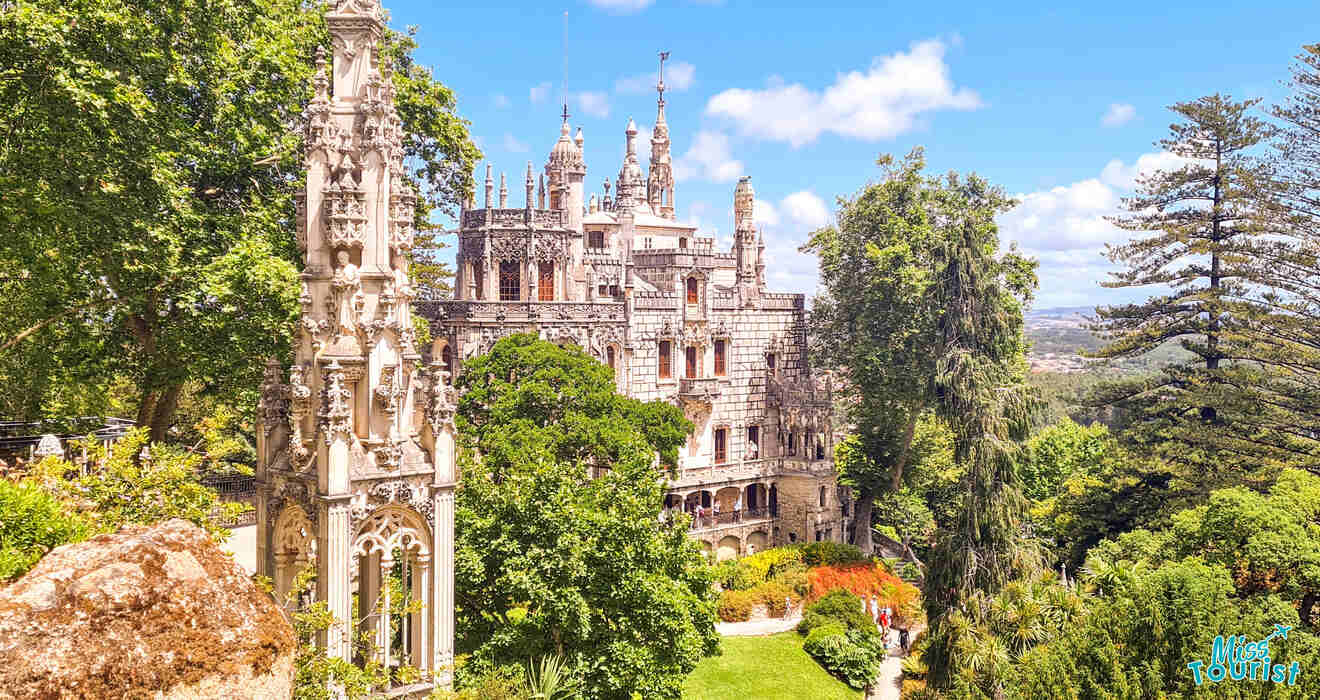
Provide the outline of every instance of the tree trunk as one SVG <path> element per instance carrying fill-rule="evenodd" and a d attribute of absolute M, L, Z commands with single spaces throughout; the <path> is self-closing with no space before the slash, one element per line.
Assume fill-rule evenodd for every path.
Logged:
<path fill-rule="evenodd" d="M 150 441 L 155 442 L 162 442 L 166 439 L 168 430 L 171 426 L 177 409 L 179 399 L 183 389 L 182 383 L 176 383 L 167 388 L 157 401 L 150 422 Z"/>
<path fill-rule="evenodd" d="M 871 522 L 875 495 L 873 489 L 861 489 L 854 514 L 854 535 L 853 540 L 855 545 L 861 548 L 863 552 L 869 555 L 873 547 L 871 535 L 872 529 Z"/>
<path fill-rule="evenodd" d="M 903 444 L 894 466 L 891 483 L 891 491 L 898 492 L 901 488 L 902 475 L 909 456 L 915 432 L 915 428 L 921 412 L 924 408 L 924 401 L 913 407 L 905 431 Z"/>

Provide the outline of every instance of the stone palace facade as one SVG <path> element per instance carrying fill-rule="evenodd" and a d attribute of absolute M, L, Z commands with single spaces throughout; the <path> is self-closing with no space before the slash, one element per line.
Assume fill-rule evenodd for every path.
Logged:
<path fill-rule="evenodd" d="M 835 483 L 830 381 L 812 375 L 807 363 L 803 295 L 766 290 L 764 245 L 753 223 L 754 194 L 749 177 L 741 178 L 734 191 L 734 242 L 731 250 L 717 250 L 714 241 L 676 219 L 675 187 L 665 113 L 662 54 L 658 107 L 646 174 L 639 163 L 636 127 L 630 119 L 626 131 L 626 154 L 613 188 L 607 178 L 601 193 L 586 198 L 582 130 L 571 137 L 567 111 L 543 172 L 534 178 L 531 162 L 527 166 L 522 207 L 510 207 L 506 177 L 501 174 L 497 201 L 490 166 L 486 168 L 483 208 L 469 200 L 460 215 L 454 299 L 415 303 L 416 310 L 433 322 L 432 358 L 452 373 L 462 372 L 463 360 L 486 352 L 501 336 L 531 331 L 550 341 L 576 344 L 613 369 L 619 391 L 642 400 L 660 399 L 677 404 L 696 426 L 668 490 L 666 506 L 696 515 L 692 534 L 719 560 L 793 542 L 847 539 L 849 495 Z"/>

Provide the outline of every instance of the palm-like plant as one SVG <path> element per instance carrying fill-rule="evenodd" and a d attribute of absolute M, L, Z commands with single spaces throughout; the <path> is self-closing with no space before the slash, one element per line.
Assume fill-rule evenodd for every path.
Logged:
<path fill-rule="evenodd" d="M 529 660 L 526 669 L 526 688 L 532 700 L 566 700 L 576 696 L 581 686 L 581 680 L 574 675 L 571 669 L 560 655 L 547 655 L 540 658 L 539 664 L 535 665 Z"/>

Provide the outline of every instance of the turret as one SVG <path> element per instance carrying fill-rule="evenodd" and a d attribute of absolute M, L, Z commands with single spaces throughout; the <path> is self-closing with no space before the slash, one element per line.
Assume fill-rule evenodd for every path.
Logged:
<path fill-rule="evenodd" d="M 549 208 L 563 212 L 565 227 L 581 233 L 584 204 L 584 181 L 586 170 L 582 149 L 583 140 L 580 130 L 576 141 L 570 138 L 569 114 L 565 105 L 560 136 L 552 149 L 545 167 L 550 202 Z"/>
<path fill-rule="evenodd" d="M 636 153 L 636 137 L 638 130 L 634 121 L 630 118 L 625 130 L 626 150 L 624 161 L 619 172 L 616 189 L 615 210 L 619 212 L 643 209 L 649 212 L 646 200 L 645 184 Z"/>
<path fill-rule="evenodd" d="M 760 252 L 754 221 L 755 194 L 750 181 L 750 176 L 742 176 L 736 186 L 734 196 L 734 208 L 735 226 L 733 250 L 737 268 L 737 286 L 744 306 L 754 305 L 759 295 L 760 284 L 758 271 Z"/>

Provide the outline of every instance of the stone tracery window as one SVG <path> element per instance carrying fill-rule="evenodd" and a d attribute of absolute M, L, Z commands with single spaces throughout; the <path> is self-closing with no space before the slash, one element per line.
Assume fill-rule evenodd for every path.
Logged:
<path fill-rule="evenodd" d="M 499 293 L 501 301 L 519 301 L 521 288 L 521 277 L 520 264 L 515 261 L 500 261 Z"/>
<path fill-rule="evenodd" d="M 429 541 L 429 528 L 418 513 L 395 506 L 387 506 L 376 511 L 359 529 L 351 551 L 358 570 L 358 604 L 362 620 L 358 631 L 372 633 L 374 640 L 371 650 L 374 659 L 386 667 L 408 664 L 419 669 L 428 669 L 434 632 L 430 627 L 434 578 Z M 404 606 L 410 601 L 419 601 L 421 606 Z M 402 594 L 403 600 L 391 599 L 396 594 Z"/>
<path fill-rule="evenodd" d="M 316 538 L 315 529 L 303 508 L 296 504 L 290 503 L 284 506 L 277 518 L 272 546 L 275 563 L 273 583 L 280 601 L 290 591 L 295 578 L 301 570 L 314 562 L 316 557 Z"/>

